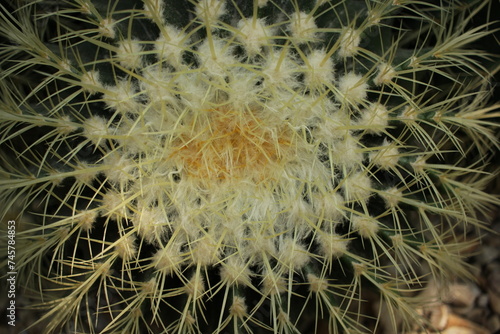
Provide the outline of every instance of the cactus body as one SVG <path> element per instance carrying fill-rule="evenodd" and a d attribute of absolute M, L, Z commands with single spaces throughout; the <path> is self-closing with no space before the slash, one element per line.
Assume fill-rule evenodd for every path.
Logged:
<path fill-rule="evenodd" d="M 442 5 L 404 1 L 194 1 L 150 0 L 104 1 L 74 0 L 61 3 L 48 1 L 24 2 L 11 14 L 3 10 L 0 34 L 6 42 L 1 48 L 0 162 L 0 200 L 6 204 L 1 217 L 18 221 L 18 267 L 20 283 L 45 312 L 40 321 L 47 332 L 122 333 L 300 333 L 325 323 L 331 333 L 369 332 L 375 328 L 401 332 L 423 322 L 416 311 L 421 302 L 412 295 L 431 278 L 444 282 L 455 276 L 468 276 L 460 250 L 470 245 L 462 237 L 471 227 L 482 227 L 480 216 L 499 201 L 482 190 L 495 175 L 488 173 L 488 156 L 497 146 L 488 99 L 487 55 L 469 47 L 488 34 L 487 26 L 470 27 L 470 20 L 488 1 L 447 1 Z M 374 292 L 391 321 L 381 323 L 363 312 L 368 290 Z"/>

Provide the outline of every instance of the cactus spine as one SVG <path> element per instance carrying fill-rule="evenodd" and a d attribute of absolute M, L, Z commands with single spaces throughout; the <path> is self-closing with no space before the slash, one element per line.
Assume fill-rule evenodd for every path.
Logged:
<path fill-rule="evenodd" d="M 132 0 L 120 1 L 76 0 L 59 2 L 43 1 L 15 1 L 15 11 L 2 8 L 0 34 L 5 42 L 0 48 L 0 128 L 2 221 L 11 216 L 19 222 L 17 263 L 20 283 L 45 312 L 39 321 L 48 333 L 301 333 L 307 320 L 315 332 L 322 321 L 333 334 L 371 331 L 370 317 L 362 312 L 367 289 L 375 292 L 392 322 L 371 321 L 384 330 L 403 332 L 416 323 L 423 325 L 416 309 L 421 303 L 411 295 L 431 278 L 445 283 L 451 277 L 469 275 L 460 251 L 469 244 L 460 234 L 482 226 L 481 218 L 498 199 L 482 190 L 495 175 L 488 170 L 490 152 L 499 149 L 491 118 L 496 108 L 488 106 L 489 82 L 488 55 L 470 47 L 489 33 L 488 25 L 473 27 L 470 20 L 489 3 L 483 0 L 435 4 L 407 1 L 314 1 Z"/>

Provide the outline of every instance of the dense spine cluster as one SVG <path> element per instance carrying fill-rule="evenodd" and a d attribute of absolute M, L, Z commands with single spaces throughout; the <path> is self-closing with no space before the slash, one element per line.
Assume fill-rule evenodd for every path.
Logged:
<path fill-rule="evenodd" d="M 489 82 L 486 54 L 468 47 L 488 34 L 487 26 L 471 26 L 471 20 L 489 1 L 418 3 L 407 1 L 333 1 L 129 0 L 125 1 L 75 0 L 62 3 L 18 1 L 18 10 L 1 13 L 0 34 L 5 42 L 0 48 L 0 200 L 5 204 L 1 218 L 14 217 L 19 223 L 18 279 L 45 312 L 41 320 L 46 332 L 119 333 L 297 333 L 326 324 L 330 333 L 368 332 L 376 328 L 399 333 L 423 322 L 418 313 L 419 300 L 411 296 L 431 278 L 441 281 L 468 274 L 460 250 L 469 244 L 462 237 L 470 227 L 481 227 L 481 216 L 499 201 L 482 190 L 494 176 L 487 168 L 491 151 L 499 149 L 488 104 Z M 390 321 L 373 320 L 361 311 L 369 289 L 376 294 Z"/>

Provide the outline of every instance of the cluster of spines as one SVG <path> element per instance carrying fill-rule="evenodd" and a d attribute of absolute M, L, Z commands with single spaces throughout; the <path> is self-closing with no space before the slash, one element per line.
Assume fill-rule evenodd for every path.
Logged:
<path fill-rule="evenodd" d="M 100 329 L 137 331 L 143 326 L 177 332 L 197 332 L 213 320 L 205 304 L 220 298 L 226 310 L 215 317 L 217 324 L 210 331 L 253 331 L 256 326 L 277 332 L 293 332 L 307 307 L 315 310 L 317 318 L 329 317 L 332 332 L 352 330 L 362 315 L 349 313 L 350 306 L 360 302 L 362 286 L 371 285 L 392 313 L 415 314 L 400 292 L 421 280 L 416 263 L 427 262 L 434 276 L 439 276 L 443 266 L 463 275 L 458 254 L 454 234 L 447 230 L 463 220 L 477 226 L 474 211 L 482 211 L 497 200 L 481 191 L 488 177 L 481 178 L 483 163 L 467 168 L 465 158 L 468 154 L 455 131 L 465 131 L 474 149 L 487 151 L 495 140 L 486 121 L 488 109 L 482 104 L 483 95 L 466 86 L 426 102 L 436 89 L 423 74 L 438 76 L 448 84 L 460 81 L 451 70 L 461 71 L 459 66 L 482 76 L 479 62 L 463 56 L 462 47 L 486 34 L 480 30 L 464 32 L 465 18 L 447 40 L 440 34 L 435 45 L 411 50 L 398 50 L 399 32 L 384 19 L 399 6 L 388 1 L 371 7 L 361 25 L 356 26 L 346 3 L 335 5 L 325 0 L 306 6 L 293 1 L 281 8 L 266 1 L 255 1 L 250 11 L 225 1 L 207 0 L 177 6 L 191 9 L 194 23 L 164 24 L 169 7 L 162 1 L 145 1 L 143 9 L 97 8 L 98 2 L 78 2 L 78 8 L 55 12 L 63 28 L 65 16 L 78 18 L 88 29 L 69 31 L 53 40 L 55 44 L 44 44 L 34 26 L 23 33 L 8 19 L 1 32 L 18 44 L 2 49 L 10 60 L 23 51 L 33 57 L 6 72 L 5 79 L 37 65 L 49 72 L 22 104 L 21 93 L 3 83 L 3 151 L 21 155 L 22 166 L 3 157 L 4 189 L 17 189 L 4 195 L 10 205 L 25 196 L 21 209 L 42 213 L 21 237 L 37 244 L 20 253 L 21 272 L 40 272 L 39 285 L 52 284 L 61 285 L 60 306 L 52 306 L 46 317 L 58 314 L 48 330 L 66 322 L 91 328 L 108 317 L 109 322 Z M 322 165 L 329 165 L 331 175 L 308 175 L 311 165 L 300 165 L 287 183 L 264 179 L 274 193 L 262 193 L 252 204 L 231 210 L 232 185 L 209 179 L 221 175 L 204 168 L 199 174 L 210 178 L 192 183 L 168 159 L 180 156 L 185 166 L 196 169 L 221 158 L 205 157 L 197 146 L 229 143 L 206 138 L 190 146 L 205 131 L 230 135 L 186 114 L 193 110 L 210 111 L 207 120 L 226 119 L 228 100 L 231 112 L 239 112 L 235 128 L 253 141 L 290 132 L 283 130 L 256 130 L 244 126 L 285 122 L 295 132 L 273 146 L 258 146 L 266 156 L 275 151 L 281 162 L 296 162 L 281 144 L 292 143 L 292 155 L 312 149 Z M 280 202 L 291 202 L 282 216 L 242 227 L 241 216 L 266 217 L 267 212 L 281 211 Z M 192 216 L 203 209 L 204 193 L 210 193 L 209 220 L 222 220 L 221 225 L 202 225 Z M 147 42 L 147 32 L 135 33 L 149 19 L 161 37 Z M 175 130 L 161 126 L 184 123 L 201 133 L 185 131 L 174 141 Z M 341 22 L 338 26 L 318 25 L 329 13 Z M 295 316 L 293 304 L 300 291 L 306 301 Z M 418 223 L 414 224 L 404 211 L 408 208 L 416 208 Z M 313 139 L 332 137 L 328 151 Z M 257 14 L 271 6 L 274 22 Z M 333 182 L 332 192 L 313 190 L 326 182 Z M 39 126 L 40 138 L 29 138 L 24 134 Z M 50 250 L 50 267 L 44 272 L 39 269 Z M 287 115 L 266 115 L 263 105 L 270 110 L 287 111 Z M 183 153 L 186 149 L 199 158 L 188 163 Z M 179 315 L 175 321 L 162 312 L 162 307 Z M 395 40 L 385 40 L 384 32 L 396 30 Z M 363 36 L 370 28 L 376 32 L 363 44 Z M 455 159 L 451 165 L 438 160 L 450 156 Z M 96 309 L 85 307 L 82 315 L 77 309 L 94 302 Z M 262 309 L 270 310 L 265 319 L 258 318 Z M 465 157 L 457 159 L 448 151 L 457 151 Z M 89 302 L 88 297 L 96 291 L 98 300 Z M 165 191 L 181 181 L 184 187 Z M 293 192 L 277 188 L 299 186 Z M 191 209 L 182 213 L 181 205 L 191 205 Z M 436 227 L 435 216 L 440 217 L 442 225 Z M 233 164 L 242 159 L 226 158 Z"/>

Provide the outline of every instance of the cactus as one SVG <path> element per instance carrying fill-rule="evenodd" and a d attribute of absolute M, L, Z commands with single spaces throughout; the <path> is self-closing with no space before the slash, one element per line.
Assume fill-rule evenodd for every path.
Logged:
<path fill-rule="evenodd" d="M 488 6 L 488 0 L 428 2 L 405 1 L 207 0 L 125 0 L 121 1 L 81 0 L 57 1 L 17 1 L 10 8 L 2 7 L 0 33 L 4 45 L 0 46 L 0 199 L 4 204 L 0 217 L 16 220 L 18 286 L 36 308 L 43 311 L 37 323 L 48 333 L 302 333 L 326 326 L 330 333 L 403 332 L 426 324 L 417 309 L 426 303 L 415 294 L 431 279 L 445 284 L 455 277 L 470 277 L 462 250 L 476 241 L 464 237 L 484 227 L 483 218 L 499 200 L 483 190 L 496 174 L 489 160 L 498 146 L 493 120 L 499 105 L 489 105 L 490 78 L 498 69 L 491 66 L 489 54 L 476 49 L 481 39 L 491 33 L 490 24 L 474 25 L 473 17 Z M 367 300 L 376 300 L 383 311 L 373 314 L 365 311 Z"/>

